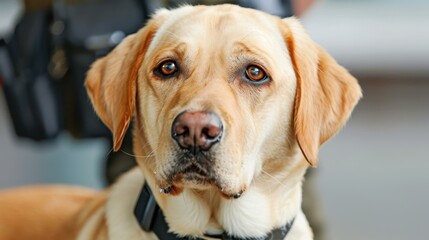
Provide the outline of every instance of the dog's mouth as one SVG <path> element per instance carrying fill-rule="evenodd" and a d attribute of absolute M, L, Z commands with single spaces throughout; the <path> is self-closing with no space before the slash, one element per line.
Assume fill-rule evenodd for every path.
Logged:
<path fill-rule="evenodd" d="M 210 187 L 214 181 L 207 169 L 203 169 L 202 167 L 197 164 L 191 164 L 185 167 L 182 167 L 179 169 L 176 168 L 172 173 L 168 174 L 166 180 L 161 181 L 158 185 L 160 186 L 160 192 L 166 194 L 177 195 L 181 193 L 185 187 L 187 188 L 203 190 Z"/>
<path fill-rule="evenodd" d="M 181 174 L 183 177 L 185 181 L 202 180 L 206 180 L 210 179 L 209 176 L 210 174 L 208 169 L 204 169 L 200 166 L 195 164 L 192 164 L 186 168 L 181 172 L 178 174 Z"/>
<path fill-rule="evenodd" d="M 199 155 L 188 158 L 185 165 L 183 158 L 179 159 L 170 173 L 166 175 L 166 179 L 158 182 L 160 189 L 158 190 L 162 193 L 174 195 L 178 195 L 186 188 L 198 190 L 204 190 L 215 187 L 220 193 L 224 197 L 228 199 L 233 198 L 239 198 L 245 190 L 243 188 L 233 192 L 227 191 L 223 186 L 222 182 L 213 169 L 213 167 L 210 163 L 215 160 L 205 156 L 197 156 Z"/>
<path fill-rule="evenodd" d="M 207 187 L 215 182 L 215 178 L 210 166 L 204 166 L 203 165 L 195 161 L 183 166 L 177 166 L 174 172 L 171 173 L 169 177 L 169 181 L 173 185 L 181 187 L 187 187 L 199 189 Z"/>

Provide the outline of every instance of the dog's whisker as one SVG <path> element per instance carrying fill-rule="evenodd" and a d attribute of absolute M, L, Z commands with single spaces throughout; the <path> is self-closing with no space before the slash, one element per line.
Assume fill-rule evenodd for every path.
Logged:
<path fill-rule="evenodd" d="M 155 148 L 146 156 L 149 157 L 155 156 L 155 151 L 158 149 L 156 148 Z"/>
<path fill-rule="evenodd" d="M 121 152 L 129 156 L 137 158 L 144 158 L 146 160 L 150 158 L 155 156 L 155 153 L 156 149 L 154 149 L 147 155 L 137 155 L 130 153 L 129 153 L 124 150 L 120 149 Z"/>
<path fill-rule="evenodd" d="M 154 156 L 153 151 L 148 155 L 143 155 L 141 156 L 129 153 L 121 149 L 120 150 L 121 152 L 129 156 L 139 158 L 148 158 Z"/>
<path fill-rule="evenodd" d="M 104 157 L 105 162 L 109 157 L 109 156 L 113 151 L 113 147 L 111 148 L 110 149 L 106 154 Z"/>
<path fill-rule="evenodd" d="M 155 156 L 155 151 L 158 149 L 154 149 L 147 155 L 145 161 L 147 159 Z"/>
<path fill-rule="evenodd" d="M 279 178 L 272 175 L 264 170 L 261 170 L 261 172 L 274 180 L 278 183 L 283 186 L 286 186 L 286 184 L 278 179 Z"/>

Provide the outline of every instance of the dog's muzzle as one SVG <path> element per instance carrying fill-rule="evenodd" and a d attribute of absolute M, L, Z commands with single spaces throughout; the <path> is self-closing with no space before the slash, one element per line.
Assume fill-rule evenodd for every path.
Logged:
<path fill-rule="evenodd" d="M 226 198 L 238 198 L 243 194 L 244 189 L 237 189 L 233 191 L 225 191 L 224 184 L 216 166 L 218 150 L 213 148 L 222 141 L 224 132 L 224 125 L 221 119 L 216 113 L 205 111 L 184 111 L 176 116 L 171 126 L 171 135 L 177 147 L 174 151 L 175 159 L 170 163 L 172 167 L 166 172 L 164 181 L 159 183 L 160 192 L 175 195 L 179 194 L 185 186 L 202 189 L 208 186 L 216 186 Z"/>

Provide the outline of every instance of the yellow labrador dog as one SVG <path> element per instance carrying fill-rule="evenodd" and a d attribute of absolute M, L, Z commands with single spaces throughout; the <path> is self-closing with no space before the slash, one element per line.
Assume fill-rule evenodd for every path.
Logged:
<path fill-rule="evenodd" d="M 361 95 L 361 90 L 356 80 L 328 54 L 310 39 L 299 22 L 294 18 L 281 19 L 261 12 L 232 5 L 214 6 L 186 6 L 173 10 L 159 10 L 143 29 L 128 37 L 110 54 L 94 63 L 87 77 L 86 86 L 96 112 L 113 133 L 115 152 L 119 149 L 130 122 L 134 119 L 134 153 L 137 157 L 138 167 L 124 175 L 112 188 L 101 193 L 62 187 L 42 187 L 12 190 L 0 194 L 0 239 L 196 239 L 313 239 L 313 234 L 301 209 L 301 186 L 307 166 L 316 166 L 319 146 L 330 138 L 343 126 Z"/>

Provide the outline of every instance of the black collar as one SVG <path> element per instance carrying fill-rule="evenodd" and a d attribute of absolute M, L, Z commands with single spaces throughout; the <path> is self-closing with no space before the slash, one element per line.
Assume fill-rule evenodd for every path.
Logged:
<path fill-rule="evenodd" d="M 169 231 L 169 227 L 161 210 L 157 204 L 155 199 L 148 185 L 145 183 L 142 189 L 134 210 L 135 216 L 141 227 L 145 231 L 151 231 L 155 233 L 160 240 L 182 240 L 193 239 L 195 240 L 199 238 L 187 237 L 180 237 L 170 232 Z M 208 236 L 216 239 L 227 240 L 283 240 L 286 236 L 291 228 L 295 219 L 295 218 L 288 223 L 283 227 L 272 230 L 266 237 L 258 238 L 238 238 L 231 236 L 226 233 L 216 236 Z"/>

